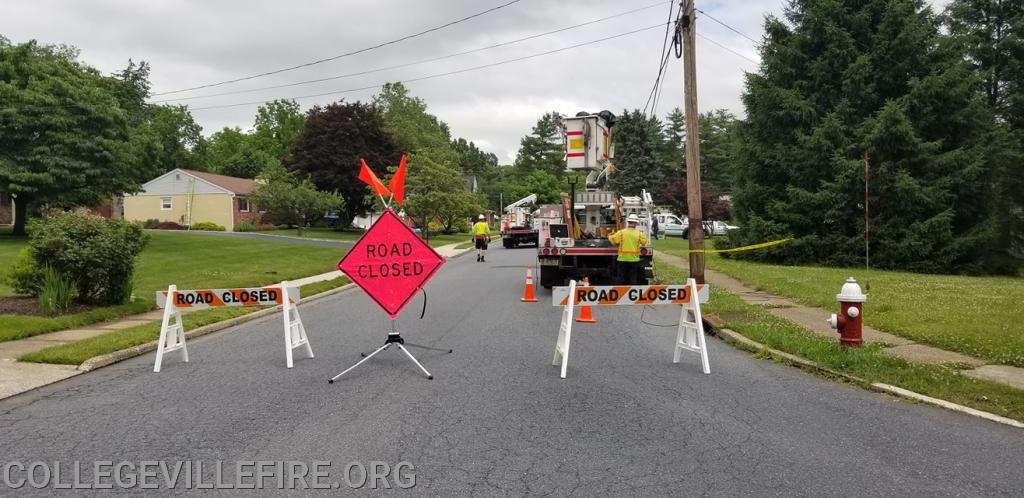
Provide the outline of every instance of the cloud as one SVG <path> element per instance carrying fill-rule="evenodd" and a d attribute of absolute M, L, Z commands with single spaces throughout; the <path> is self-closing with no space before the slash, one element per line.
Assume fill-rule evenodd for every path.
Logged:
<path fill-rule="evenodd" d="M 255 74 L 332 56 L 410 34 L 504 3 L 500 0 L 392 0 L 384 2 L 370 0 L 281 2 L 277 1 L 131 0 L 6 0 L 0 30 L 15 43 L 30 39 L 79 46 L 84 61 L 108 73 L 124 68 L 129 58 L 151 62 L 154 93 Z M 539 116 L 552 110 L 571 115 L 582 109 L 620 111 L 644 106 L 657 72 L 665 29 L 660 27 L 613 40 L 486 69 L 408 83 L 413 94 L 425 99 L 431 111 L 449 124 L 454 134 L 475 141 L 507 163 L 514 157 L 521 137 L 529 132 Z M 559 2 L 522 0 L 516 4 L 427 35 L 354 56 L 272 76 L 175 95 L 196 96 L 333 76 L 432 58 L 548 31 L 657 3 L 640 0 L 593 0 L 589 2 Z M 499 48 L 410 67 L 301 86 L 186 101 L 208 135 L 227 125 L 251 129 L 256 105 L 200 110 L 207 107 L 347 90 L 462 69 L 530 55 L 667 22 L 668 0 L 648 9 L 592 25 Z M 755 71 L 757 65 L 705 40 L 697 39 L 698 89 L 701 110 L 723 108 L 742 115 L 740 100 L 744 71 Z M 780 14 L 785 0 L 738 0 L 701 3 L 700 9 L 755 39 L 760 39 L 764 14 Z M 698 33 L 756 61 L 759 57 L 753 42 L 698 14 Z M 672 57 L 668 66 L 657 111 L 661 115 L 682 104 L 681 60 Z M 298 100 L 304 108 L 341 99 L 368 101 L 376 91 L 369 89 Z"/>

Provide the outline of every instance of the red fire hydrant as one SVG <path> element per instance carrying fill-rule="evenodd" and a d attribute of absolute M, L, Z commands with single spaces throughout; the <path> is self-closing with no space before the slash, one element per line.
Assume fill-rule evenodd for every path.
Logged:
<path fill-rule="evenodd" d="M 861 288 L 853 277 L 849 277 L 836 297 L 841 306 L 841 312 L 838 316 L 834 313 L 826 320 L 832 328 L 837 330 L 840 334 L 840 341 L 842 345 L 858 347 L 862 345 L 862 307 L 867 298 L 862 292 Z"/>

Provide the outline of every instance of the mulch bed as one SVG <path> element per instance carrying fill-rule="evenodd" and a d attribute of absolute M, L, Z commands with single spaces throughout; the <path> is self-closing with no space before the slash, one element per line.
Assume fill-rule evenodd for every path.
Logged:
<path fill-rule="evenodd" d="M 0 296 L 0 314 L 12 314 L 38 316 L 51 316 L 45 314 L 39 310 L 36 298 L 31 297 L 11 296 Z M 88 311 L 92 306 L 77 303 L 71 305 L 70 309 L 64 314 L 70 314 Z"/>

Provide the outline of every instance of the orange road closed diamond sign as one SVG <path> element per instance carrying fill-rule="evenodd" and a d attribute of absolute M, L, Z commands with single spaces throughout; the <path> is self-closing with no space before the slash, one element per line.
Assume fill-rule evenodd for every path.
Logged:
<path fill-rule="evenodd" d="M 392 318 L 397 317 L 399 313 L 445 262 L 444 258 L 403 223 L 392 210 L 386 209 L 381 216 L 357 242 L 337 265 L 338 269 L 358 286 Z"/>

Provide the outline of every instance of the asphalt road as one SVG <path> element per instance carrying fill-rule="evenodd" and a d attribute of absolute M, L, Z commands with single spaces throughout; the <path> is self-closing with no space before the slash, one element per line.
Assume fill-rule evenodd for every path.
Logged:
<path fill-rule="evenodd" d="M 671 364 L 674 329 L 639 324 L 640 307 L 596 309 L 597 325 L 576 324 L 567 380 L 550 364 L 560 313 L 548 303 L 520 304 L 524 270 L 534 251 L 496 249 L 480 264 L 470 255 L 450 260 L 427 287 L 429 300 L 425 318 L 419 321 L 420 299 L 415 299 L 398 323 L 408 341 L 455 349 L 454 354 L 414 351 L 436 378 L 427 381 L 398 350 L 387 351 L 332 385 L 325 381 L 382 343 L 389 322 L 370 300 L 356 290 L 304 305 L 300 309 L 317 357 L 297 360 L 294 369 L 285 369 L 279 314 L 192 341 L 187 365 L 171 355 L 160 374 L 153 374 L 151 354 L 0 402 L 0 453 L 6 462 L 70 462 L 167 460 L 214 461 L 332 461 L 330 480 L 340 481 L 349 462 L 413 463 L 417 495 L 671 495 L 1020 496 L 1024 486 L 1024 431 L 816 378 L 799 370 L 754 358 L 712 337 L 709 342 L 712 375 L 701 375 L 695 354 L 679 364 Z M 671 323 L 677 314 L 669 309 L 645 314 L 648 322 Z"/>

